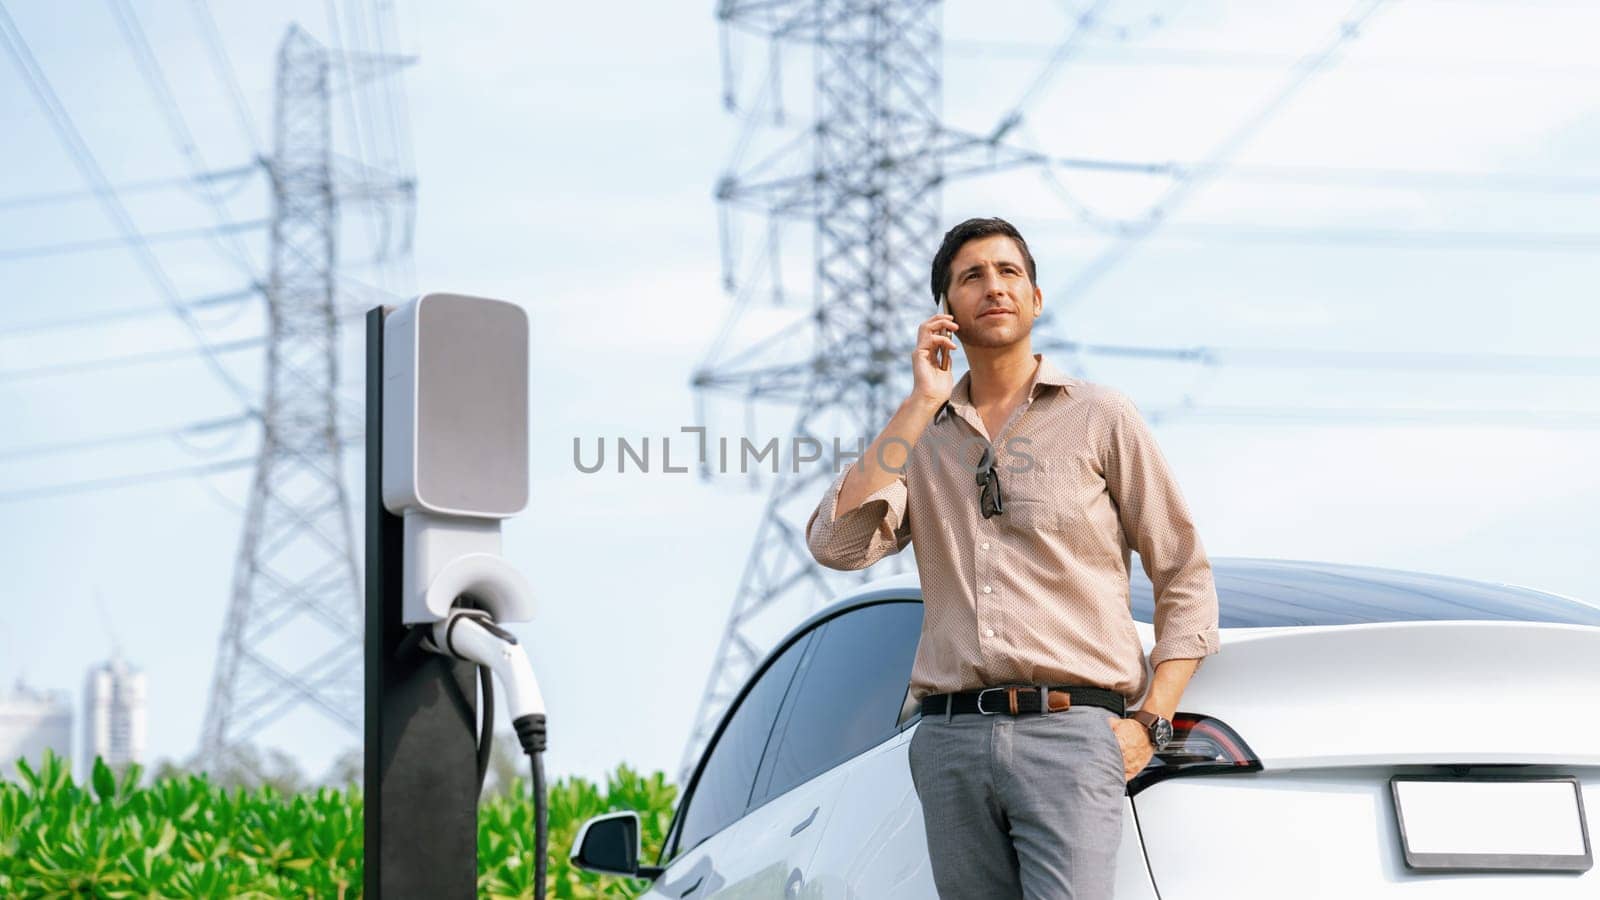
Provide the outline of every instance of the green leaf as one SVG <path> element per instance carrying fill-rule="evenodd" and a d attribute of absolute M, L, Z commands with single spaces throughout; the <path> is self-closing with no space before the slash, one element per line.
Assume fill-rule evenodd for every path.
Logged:
<path fill-rule="evenodd" d="M 95 791 L 102 801 L 109 802 L 114 801 L 116 796 L 116 781 L 114 773 L 101 757 L 96 755 L 92 769 L 92 780 Z"/>
<path fill-rule="evenodd" d="M 38 777 L 34 770 L 30 767 L 25 758 L 19 758 L 16 763 L 16 767 L 21 776 L 24 783 L 31 789 L 37 787 L 38 783 Z"/>
<path fill-rule="evenodd" d="M 169 820 L 163 822 L 160 836 L 152 850 L 155 855 L 160 856 L 166 854 L 178 836 L 178 831 L 173 823 Z"/>

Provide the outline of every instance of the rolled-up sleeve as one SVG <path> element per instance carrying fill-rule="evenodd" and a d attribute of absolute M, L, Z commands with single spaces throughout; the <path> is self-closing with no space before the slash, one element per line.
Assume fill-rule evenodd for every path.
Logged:
<path fill-rule="evenodd" d="M 837 508 L 838 496 L 851 468 L 847 468 L 832 483 L 806 525 L 806 537 L 810 551 L 819 564 L 835 570 L 857 570 L 866 568 L 884 557 L 904 549 L 910 542 L 910 524 L 907 509 L 907 488 L 903 475 L 869 496 L 855 509 L 839 512 Z"/>
<path fill-rule="evenodd" d="M 1155 589 L 1155 642 L 1149 658 L 1152 669 L 1167 659 L 1197 659 L 1196 672 L 1205 657 L 1219 650 L 1218 628 L 1219 608 L 1211 567 L 1181 492 L 1153 436 L 1131 400 L 1117 393 L 1110 405 L 1109 442 L 1104 459 L 1107 486 L 1117 506 L 1128 545 L 1137 553 Z"/>

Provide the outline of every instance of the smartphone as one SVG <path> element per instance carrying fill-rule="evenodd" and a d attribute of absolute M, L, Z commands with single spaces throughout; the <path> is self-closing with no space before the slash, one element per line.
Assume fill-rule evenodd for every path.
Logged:
<path fill-rule="evenodd" d="M 949 371 L 951 362 L 949 348 L 936 348 L 935 361 L 939 368 L 944 371 Z M 950 309 L 946 294 L 941 293 L 939 300 L 939 314 L 950 315 Z M 948 330 L 940 330 L 942 336 L 949 337 L 953 334 Z"/>

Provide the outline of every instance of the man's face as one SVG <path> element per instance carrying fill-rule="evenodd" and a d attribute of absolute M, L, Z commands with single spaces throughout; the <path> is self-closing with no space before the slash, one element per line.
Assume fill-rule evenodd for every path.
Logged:
<path fill-rule="evenodd" d="M 994 235 L 969 241 L 958 250 L 950 266 L 951 277 L 948 298 L 952 313 L 960 327 L 957 336 L 964 345 L 989 348 L 1006 347 L 1026 338 L 1042 309 L 1042 292 L 1030 281 L 1024 259 L 1017 244 L 1007 235 Z"/>

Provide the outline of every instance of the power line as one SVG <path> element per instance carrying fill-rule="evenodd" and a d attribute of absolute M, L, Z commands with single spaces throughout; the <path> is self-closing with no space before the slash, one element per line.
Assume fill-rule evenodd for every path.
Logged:
<path fill-rule="evenodd" d="M 142 78 L 160 109 L 176 146 L 189 165 L 191 174 L 203 173 L 209 168 L 155 55 L 137 15 L 127 0 L 109 0 L 115 18 L 132 53 Z M 209 183 L 201 182 L 202 192 L 219 226 L 232 226 L 232 219 L 221 197 Z M 235 232 L 222 230 L 221 234 L 232 236 L 231 247 L 222 249 L 232 254 L 240 269 L 254 277 L 254 267 L 247 248 Z"/>
<path fill-rule="evenodd" d="M 400 211 L 405 220 L 399 227 L 403 236 L 398 257 L 385 247 L 384 255 L 387 261 L 399 260 L 399 266 L 386 265 L 380 269 L 380 279 L 389 287 L 392 272 L 403 286 L 414 282 L 413 260 L 409 252 L 414 230 L 415 205 L 414 184 L 414 161 L 403 94 L 404 88 L 403 75 L 397 73 L 392 77 L 382 79 L 377 87 L 387 112 L 387 146 L 397 152 L 390 162 L 391 174 L 407 184 L 404 204 Z M 387 26 L 395 24 L 398 41 L 398 27 L 392 4 L 372 4 L 373 21 L 372 25 L 378 58 L 386 60 L 395 59 L 388 42 Z M 393 238 L 388 234 L 393 203 L 383 207 L 386 241 Z M 410 65 L 416 58 L 410 58 L 405 64 Z"/>
<path fill-rule="evenodd" d="M 354 151 L 354 165 L 365 172 L 360 179 L 375 186 L 359 196 L 348 195 L 340 199 L 364 199 L 374 202 L 368 225 L 377 277 L 388 288 L 396 279 L 407 285 L 415 279 L 408 254 L 414 225 L 414 181 L 409 140 L 403 138 L 402 130 L 408 127 L 397 97 L 399 88 L 394 77 L 377 78 L 374 74 L 396 71 L 414 62 L 416 58 L 390 55 L 385 23 L 392 20 L 392 8 L 381 5 L 373 7 L 351 0 L 342 20 L 336 0 L 326 0 L 325 7 L 329 28 L 337 43 L 339 71 L 344 75 L 343 106 Z"/>
<path fill-rule="evenodd" d="M 1135 230 L 1119 239 L 1084 268 L 1079 276 L 1056 294 L 1058 310 L 1078 300 L 1123 258 L 1138 243 L 1161 226 L 1194 191 L 1225 167 L 1227 163 L 1259 129 L 1279 113 L 1297 91 L 1315 75 L 1330 64 L 1346 44 L 1359 35 L 1361 28 L 1379 9 L 1386 0 L 1359 0 L 1341 21 L 1335 33 L 1323 46 L 1300 59 L 1285 82 L 1264 104 L 1249 115 L 1220 142 L 1200 165 L 1167 189 L 1150 208 Z"/>
<path fill-rule="evenodd" d="M 0 0 L 0 41 L 11 56 L 28 88 L 45 112 L 63 145 L 85 179 L 95 191 L 98 200 L 149 278 L 193 336 L 209 368 L 228 387 L 247 410 L 256 411 L 255 397 L 221 364 L 217 355 L 210 351 L 207 336 L 190 311 L 183 307 L 179 293 L 113 188 L 42 71 L 4 3 Z"/>
<path fill-rule="evenodd" d="M 1374 188 L 1577 194 L 1600 194 L 1600 176 L 1560 173 L 1465 171 L 1274 164 L 1211 163 L 1196 161 L 1121 159 L 1053 155 L 946 128 L 942 137 L 952 145 L 986 153 L 981 166 L 984 171 L 1034 166 L 1104 175 L 1181 179 L 1194 178 L 1204 170 L 1207 180 L 1242 180 L 1272 183 L 1369 187 Z M 1011 128 L 1027 128 L 1025 123 L 1018 121 Z"/>
<path fill-rule="evenodd" d="M 243 183 L 244 178 L 260 171 L 259 167 L 250 165 L 173 178 L 148 179 L 114 185 L 112 189 L 123 195 L 154 192 L 175 189 L 192 189 L 199 183 L 219 182 L 237 179 Z M 67 191 L 44 192 L 0 198 L 0 210 L 63 203 L 95 198 L 95 191 L 79 189 Z"/>
<path fill-rule="evenodd" d="M 1559 194 L 1600 194 L 1600 177 L 1543 173 L 1432 171 L 1391 168 L 1372 169 L 1307 166 L 1229 164 L 1210 178 L 1330 186 L 1351 186 L 1385 189 L 1489 191 Z M 1163 233 L 1178 232 L 1188 237 L 1324 244 L 1359 244 L 1420 249 L 1449 249 L 1459 247 L 1561 251 L 1589 249 L 1595 235 L 1576 233 L 1403 229 L 1345 229 L 1323 226 L 1254 225 L 1247 223 L 1186 223 L 1165 226 Z M 1040 164 L 1042 177 L 1072 213 L 1076 222 L 1102 233 L 1132 237 L 1147 224 L 1136 219 L 1121 219 L 1095 210 L 1074 194 L 1056 175 L 1057 168 L 1108 174 L 1185 179 L 1200 166 L 1192 163 L 1059 158 L 1005 146 L 1006 166 Z M 985 139 L 951 133 L 951 137 L 975 146 L 984 145 Z M 1031 133 L 1024 122 L 1021 131 Z"/>
<path fill-rule="evenodd" d="M 1372 227 L 1350 228 L 1265 224 L 1196 222 L 1165 225 L 1159 235 L 1141 240 L 1161 239 L 1334 246 L 1359 246 L 1380 249 L 1422 250 L 1488 250 L 1559 253 L 1590 252 L 1600 248 L 1600 233 L 1589 232 L 1454 230 L 1378 228 Z M 1120 236 L 1128 235 L 1135 226 L 1127 223 L 1110 223 L 1090 226 L 1098 231 Z M 1076 224 L 1044 220 L 1040 229 L 1049 232 L 1052 224 Z"/>
<path fill-rule="evenodd" d="M 170 314 L 171 306 L 162 304 L 89 314 L 73 317 L 19 324 L 0 328 L 0 339 L 53 331 L 98 327 L 129 320 Z M 183 307 L 191 311 L 236 304 L 259 295 L 259 286 L 247 289 L 205 296 L 182 302 Z"/>
<path fill-rule="evenodd" d="M 1227 164 L 1216 168 L 1210 178 L 1279 183 L 1383 188 L 1569 194 L 1600 194 L 1600 177 L 1559 173 L 1465 171 L 1268 164 Z M 1018 150 L 1013 164 L 1039 164 L 1051 167 L 1113 175 L 1189 178 L 1204 166 L 1197 162 L 1099 159 L 1055 156 Z"/>
<path fill-rule="evenodd" d="M 1421 188 L 1437 190 L 1474 190 L 1566 194 L 1600 194 L 1600 177 L 1554 173 L 1433 171 L 1396 168 L 1347 168 L 1320 166 L 1258 165 L 1227 165 L 1219 171 L 1218 177 L 1267 182 L 1307 183 L 1392 188 Z M 1196 164 L 1174 164 L 1174 174 L 1181 177 L 1197 168 Z"/>
<path fill-rule="evenodd" d="M 1151 409 L 1145 415 L 1152 424 L 1184 420 L 1196 420 L 1208 424 L 1270 424 L 1408 426 L 1448 426 L 1457 427 L 1490 426 L 1537 428 L 1573 428 L 1584 429 L 1600 427 L 1600 412 L 1564 410 L 1465 410 L 1401 408 L 1325 408 L 1209 405 L 1179 406 Z"/>
<path fill-rule="evenodd" d="M 239 470 L 251 467 L 257 462 L 253 456 L 132 475 L 110 477 L 62 483 L 0 493 L 0 504 L 57 497 L 93 491 L 107 490 Z"/>
<path fill-rule="evenodd" d="M 0 250 L 0 261 L 11 261 L 123 248 L 129 243 L 126 236 L 57 243 Z M 140 234 L 140 242 L 146 244 L 185 241 L 265 228 L 270 223 L 264 220 L 254 220 L 218 226 L 209 226 L 144 233 Z M 177 305 L 169 305 L 169 309 L 182 305 L 180 300 Z"/>
<path fill-rule="evenodd" d="M 223 81 L 228 88 L 232 106 L 237 120 L 249 146 L 258 158 L 264 156 L 262 148 L 246 98 L 240 87 L 233 64 L 217 27 L 206 0 L 192 0 L 191 7 L 199 28 L 210 52 L 213 70 Z"/>
<path fill-rule="evenodd" d="M 1053 53 L 1043 68 L 1017 99 L 1000 118 L 992 134 L 992 138 L 997 140 L 1020 120 L 1024 110 L 1043 90 L 1054 77 L 1057 70 L 1081 48 L 1083 41 L 1095 25 L 1097 17 L 1109 0 L 1096 0 L 1087 10 L 1076 16 L 1063 38 L 1059 40 Z"/>
<path fill-rule="evenodd" d="M 1486 231 L 1312 227 L 1184 223 L 1166 228 L 1176 237 L 1216 237 L 1262 243 L 1306 243 L 1322 245 L 1353 245 L 1377 248 L 1455 250 L 1511 250 L 1523 252 L 1588 252 L 1600 248 L 1600 233 Z"/>
<path fill-rule="evenodd" d="M 369 105 L 347 96 L 341 99 L 355 149 L 355 158 L 363 169 L 370 170 L 375 169 L 374 160 L 379 137 L 373 125 Z M 351 45 L 346 41 L 344 29 L 340 22 L 336 0 L 325 0 L 325 9 L 337 50 L 343 55 L 348 54 Z M 375 217 L 367 216 L 367 224 L 375 252 L 380 252 L 384 244 L 381 224 Z M 350 92 L 365 101 L 365 85 L 354 85 Z M 352 37 L 355 31 L 355 21 L 360 16 L 348 16 Z M 375 151 L 369 155 L 368 148 L 369 139 Z M 365 49 L 358 47 L 358 52 Z"/>
<path fill-rule="evenodd" d="M 214 356 L 220 354 L 260 348 L 266 345 L 267 339 L 262 336 L 234 341 L 208 345 L 203 348 L 187 348 L 175 350 L 145 352 L 85 361 L 6 370 L 0 370 L 0 383 L 66 375 L 159 363 L 192 358 L 198 355 Z"/>
<path fill-rule="evenodd" d="M 0 449 L 0 460 L 22 459 L 31 457 L 85 451 L 126 444 L 148 442 L 163 439 L 180 439 L 188 436 L 235 428 L 257 420 L 252 416 L 233 416 L 219 419 L 207 420 L 173 428 L 156 428 L 78 440 L 36 444 Z"/>
<path fill-rule="evenodd" d="M 1075 61 L 1079 66 L 1125 67 L 1147 68 L 1153 66 L 1192 68 L 1278 69 L 1297 60 L 1294 54 L 1270 51 L 1119 45 L 1082 46 Z M 1346 65 L 1354 71 L 1409 72 L 1436 75 L 1446 73 L 1481 73 L 1499 78 L 1509 76 L 1573 78 L 1592 78 L 1600 74 L 1600 66 L 1582 63 L 1554 63 L 1530 60 L 1448 59 L 1429 60 L 1366 56 L 1348 61 Z M 953 40 L 945 43 L 945 52 L 952 56 L 976 58 L 1041 56 L 1058 52 L 1059 44 L 1018 41 Z"/>
<path fill-rule="evenodd" d="M 1210 368 L 1233 367 L 1323 369 L 1497 375 L 1600 376 L 1600 356 L 1572 356 L 1404 351 L 1354 351 L 1305 348 L 1255 348 L 1199 346 L 1185 348 L 1094 344 L 1045 338 L 1034 345 L 1041 352 L 1196 364 Z M 1188 402 L 1149 410 L 1146 414 L 1152 423 L 1179 420 L 1219 424 L 1267 423 L 1272 424 L 1412 425 L 1583 428 L 1600 427 L 1600 412 L 1574 410 L 1396 409 L 1233 406 Z"/>
<path fill-rule="evenodd" d="M 115 489 L 194 477 L 201 477 L 249 468 L 258 463 L 257 455 L 136 474 L 67 482 L 11 491 L 0 492 L 0 504 L 32 500 L 47 499 L 81 493 Z M 339 435 L 336 443 L 341 447 L 361 444 L 362 438 L 358 435 Z"/>
<path fill-rule="evenodd" d="M 1179 347 L 1157 347 L 1091 343 L 1043 337 L 1034 344 L 1036 351 L 1196 364 L 1211 367 L 1306 368 L 1322 369 L 1572 376 L 1600 376 L 1600 356 L 1572 356 L 1411 351 L 1358 351 L 1311 348 L 1262 348 L 1207 346 Z"/>
<path fill-rule="evenodd" d="M 1508 3 L 1504 0 L 1423 0 L 1423 5 L 1430 3 L 1437 5 L 1469 6 L 1515 12 L 1520 15 L 1529 12 L 1548 12 L 1556 10 L 1594 12 L 1595 8 L 1590 0 L 1573 0 L 1569 3 L 1559 3 L 1548 0 L 1541 2 L 1532 2 Z"/>
<path fill-rule="evenodd" d="M 385 79 L 380 83 L 389 119 L 388 128 L 389 146 L 398 151 L 394 166 L 400 170 L 397 174 L 411 174 L 414 165 L 410 141 L 403 138 L 409 129 L 405 106 L 399 98 L 404 84 L 395 79 Z M 383 59 L 393 58 L 384 24 L 396 22 L 391 5 L 375 4 L 373 8 L 374 15 L 373 30 L 376 41 L 376 54 Z"/>

